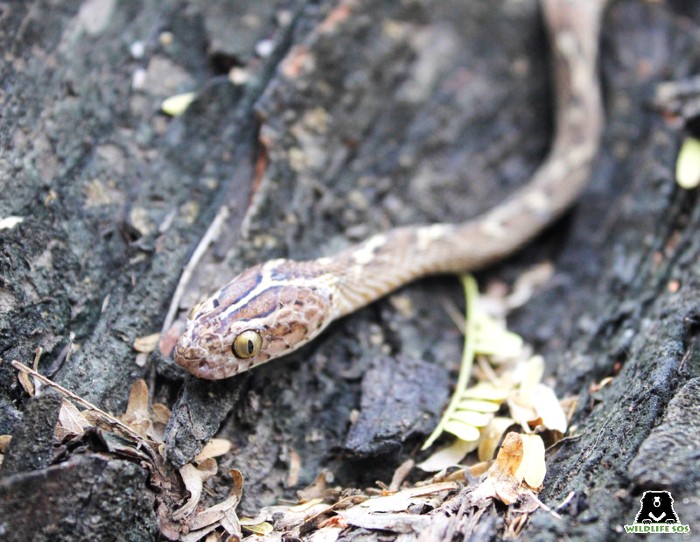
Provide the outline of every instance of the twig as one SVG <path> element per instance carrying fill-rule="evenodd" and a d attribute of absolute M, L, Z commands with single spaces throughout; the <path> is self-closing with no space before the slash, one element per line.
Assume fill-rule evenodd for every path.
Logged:
<path fill-rule="evenodd" d="M 60 393 L 76 402 L 87 409 L 97 412 L 103 419 L 133 437 L 139 442 L 145 441 L 142 436 L 128 426 L 112 415 L 106 412 L 69 390 L 56 383 L 18 361 L 14 360 L 10 364 L 18 370 L 30 375 L 46 385 L 56 390 Z"/>
<path fill-rule="evenodd" d="M 165 333 L 169 329 L 173 322 L 179 306 L 180 301 L 196 267 L 213 239 L 219 235 L 221 227 L 228 217 L 229 213 L 228 207 L 224 205 L 220 208 L 211 224 L 198 244 L 184 268 L 174 294 L 169 308 L 164 321 L 161 333 Z"/>
<path fill-rule="evenodd" d="M 562 519 L 561 515 L 548 506 L 542 502 L 534 492 L 530 491 L 530 497 L 537 503 L 539 507 L 551 514 L 554 517 L 561 520 Z"/>
<path fill-rule="evenodd" d="M 70 360 L 73 351 L 75 335 L 73 332 L 70 332 L 68 342 L 62 349 L 46 371 L 49 377 L 54 376 L 63 365 Z M 33 366 L 34 370 L 37 370 L 38 366 L 35 362 Z"/>
<path fill-rule="evenodd" d="M 561 510 L 565 507 L 572 501 L 576 494 L 575 490 L 570 492 L 564 500 L 564 501 L 557 506 L 556 506 L 555 510 L 557 511 Z"/>

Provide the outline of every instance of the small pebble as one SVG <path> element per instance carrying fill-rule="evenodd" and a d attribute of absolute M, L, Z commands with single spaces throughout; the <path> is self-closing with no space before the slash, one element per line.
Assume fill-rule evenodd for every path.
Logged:
<path fill-rule="evenodd" d="M 265 39 L 258 42 L 255 47 L 256 54 L 261 57 L 264 58 L 268 57 L 274 50 L 275 46 L 275 42 L 269 39 Z"/>

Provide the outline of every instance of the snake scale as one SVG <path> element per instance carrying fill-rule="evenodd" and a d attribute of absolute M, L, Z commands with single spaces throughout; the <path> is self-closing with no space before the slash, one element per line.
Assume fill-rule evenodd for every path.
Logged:
<path fill-rule="evenodd" d="M 175 349 L 175 361 L 197 377 L 214 380 L 230 377 L 293 351 L 315 338 L 333 321 L 355 311 L 414 279 L 430 274 L 467 271 L 482 268 L 512 253 L 528 242 L 572 205 L 585 186 L 600 143 L 603 119 L 597 61 L 600 21 L 606 0 L 542 0 L 541 4 L 551 39 L 556 102 L 555 135 L 548 155 L 528 183 L 490 211 L 464 223 L 401 227 L 374 236 L 333 256 L 299 262 L 286 259 L 272 260 L 247 269 L 193 309 Z"/>

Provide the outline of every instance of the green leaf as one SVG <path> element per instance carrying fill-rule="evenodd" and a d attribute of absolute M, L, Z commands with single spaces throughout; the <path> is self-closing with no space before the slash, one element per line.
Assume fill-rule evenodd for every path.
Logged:
<path fill-rule="evenodd" d="M 444 431 L 452 434 L 463 441 L 473 442 L 479 439 L 480 435 L 480 431 L 477 427 L 453 418 L 452 418 L 446 422 L 443 427 Z"/>
<path fill-rule="evenodd" d="M 168 115 L 175 117 L 182 115 L 196 97 L 196 92 L 188 92 L 181 94 L 175 95 L 165 99 L 161 105 L 161 110 Z"/>
<path fill-rule="evenodd" d="M 479 438 L 480 432 L 476 426 L 466 424 L 459 419 L 455 419 L 455 414 L 463 397 L 461 396 L 468 384 L 475 355 L 474 340 L 476 336 L 475 319 L 475 306 L 478 295 L 478 287 L 475 279 L 470 275 L 463 275 L 461 278 L 465 293 L 466 301 L 466 314 L 464 346 L 459 376 L 455 391 L 447 408 L 436 428 L 428 438 L 422 448 L 426 450 L 445 430 L 463 440 L 473 442 Z"/>
<path fill-rule="evenodd" d="M 479 313 L 475 318 L 474 329 L 475 327 L 474 348 L 476 353 L 506 358 L 516 356 L 520 353 L 523 346 L 523 339 L 518 335 L 509 331 L 499 322 L 484 313 Z"/>
<path fill-rule="evenodd" d="M 457 407 L 460 410 L 465 410 L 486 413 L 493 413 L 499 410 L 500 404 L 496 402 L 486 400 L 482 400 L 467 398 L 462 398 Z"/>
<path fill-rule="evenodd" d="M 457 409 L 452 414 L 451 421 L 458 421 L 462 423 L 470 425 L 476 428 L 485 427 L 493 417 L 492 415 L 478 412 Z"/>
<path fill-rule="evenodd" d="M 509 394 L 509 390 L 504 388 L 500 388 L 488 383 L 479 383 L 472 387 L 465 390 L 460 396 L 464 399 L 476 399 L 496 402 L 500 403 L 506 400 Z"/>
<path fill-rule="evenodd" d="M 679 152 L 676 165 L 676 180 L 678 185 L 685 189 L 689 190 L 700 186 L 700 140 L 688 136 L 684 141 Z"/>
<path fill-rule="evenodd" d="M 500 387 L 486 382 L 477 384 L 469 389 L 468 385 L 474 360 L 475 353 L 501 357 L 514 357 L 521 354 L 523 341 L 521 337 L 507 330 L 501 323 L 482 312 L 478 312 L 478 288 L 475 279 L 470 275 L 463 275 L 461 278 L 465 293 L 466 301 L 465 335 L 462 359 L 457 385 L 449 404 L 437 426 L 421 449 L 429 448 L 443 432 L 451 433 L 463 441 L 474 443 L 480 438 L 481 429 L 488 424 L 510 393 L 510 387 Z"/>

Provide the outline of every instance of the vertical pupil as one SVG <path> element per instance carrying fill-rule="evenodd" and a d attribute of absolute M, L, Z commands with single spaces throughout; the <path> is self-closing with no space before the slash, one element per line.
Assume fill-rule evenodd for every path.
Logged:
<path fill-rule="evenodd" d="M 247 343 L 248 353 L 248 354 L 252 354 L 254 350 L 254 346 L 253 341 L 249 339 Z"/>

